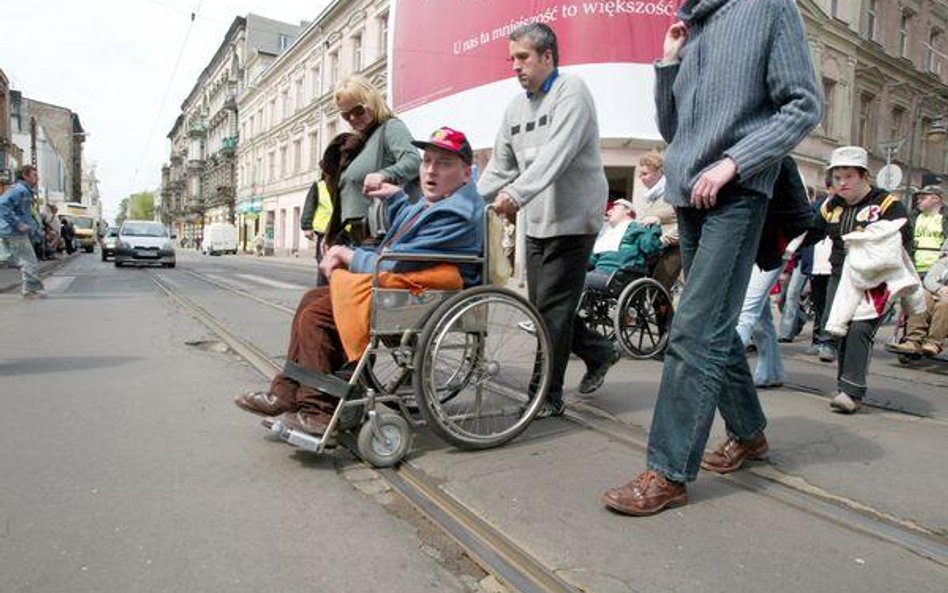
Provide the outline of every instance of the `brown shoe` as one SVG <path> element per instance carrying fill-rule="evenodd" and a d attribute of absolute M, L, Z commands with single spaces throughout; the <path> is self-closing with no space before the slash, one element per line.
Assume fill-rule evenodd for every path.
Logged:
<path fill-rule="evenodd" d="M 933 357 L 937 356 L 941 353 L 942 349 L 939 343 L 932 341 L 925 341 L 921 347 L 921 352 L 925 355 Z"/>
<path fill-rule="evenodd" d="M 293 412 L 288 412 L 281 415 L 279 419 L 282 424 L 288 428 L 313 435 L 320 436 L 325 433 L 331 418 L 328 414 L 320 410 L 301 410 Z"/>
<path fill-rule="evenodd" d="M 700 464 L 703 469 L 721 474 L 731 473 L 741 468 L 746 460 L 760 460 L 764 458 L 770 448 L 762 431 L 758 436 L 745 442 L 741 442 L 730 436 L 713 452 L 705 455 Z"/>
<path fill-rule="evenodd" d="M 609 509 L 622 514 L 636 516 L 645 516 L 655 514 L 666 509 L 684 505 L 688 502 L 685 484 L 670 481 L 658 472 L 649 470 L 640 474 L 625 485 L 605 491 L 601 498 L 602 503 Z"/>
<path fill-rule="evenodd" d="M 922 348 L 920 344 L 913 340 L 905 340 L 905 341 L 889 345 L 888 349 L 893 352 L 903 354 L 917 354 L 921 353 Z"/>
<path fill-rule="evenodd" d="M 249 392 L 239 395 L 234 399 L 234 403 L 240 408 L 255 414 L 266 416 L 276 416 L 294 410 L 295 404 L 286 401 L 281 399 L 269 392 L 261 391 Z"/>

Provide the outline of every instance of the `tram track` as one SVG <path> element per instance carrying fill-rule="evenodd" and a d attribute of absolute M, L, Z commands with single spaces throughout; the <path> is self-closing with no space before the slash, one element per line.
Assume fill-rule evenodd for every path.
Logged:
<path fill-rule="evenodd" d="M 531 556 L 444 491 L 430 476 L 406 461 L 398 469 L 377 471 L 382 479 L 438 527 L 448 534 L 487 570 L 518 591 L 577 591 L 553 571 Z M 810 486 L 797 477 L 785 474 L 770 466 L 757 466 L 741 472 L 716 478 L 736 488 L 762 496 L 843 528 L 891 543 L 944 566 L 948 566 L 948 538 L 911 521 L 882 512 L 862 503 Z M 265 377 L 270 378 L 280 367 L 258 348 L 231 331 L 200 305 L 156 276 L 155 282 L 171 299 L 190 312 Z M 646 448 L 646 431 L 621 421 L 599 409 L 584 403 L 569 404 L 565 419 L 643 453 Z M 191 276 L 290 315 L 295 312 L 279 303 L 265 299 L 225 282 L 191 271 Z"/>

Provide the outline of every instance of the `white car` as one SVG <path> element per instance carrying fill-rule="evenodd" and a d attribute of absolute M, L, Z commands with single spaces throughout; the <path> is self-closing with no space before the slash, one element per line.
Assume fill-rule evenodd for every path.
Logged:
<path fill-rule="evenodd" d="M 159 264 L 164 267 L 173 268 L 176 264 L 175 252 L 172 239 L 165 227 L 159 222 L 144 220 L 126 220 L 120 228 L 116 243 L 114 261 L 116 267 L 121 267 L 126 264 Z"/>

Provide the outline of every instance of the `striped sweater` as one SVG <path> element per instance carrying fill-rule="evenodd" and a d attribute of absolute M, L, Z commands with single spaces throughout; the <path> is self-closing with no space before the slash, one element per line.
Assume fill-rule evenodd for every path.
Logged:
<path fill-rule="evenodd" d="M 727 155 L 737 163 L 738 176 L 731 184 L 770 196 L 779 168 L 779 160 L 794 148 L 822 118 L 822 97 L 816 82 L 801 18 L 793 0 L 686 0 L 677 14 L 688 28 L 688 38 L 680 53 L 680 63 L 656 65 L 656 99 L 659 130 L 669 145 L 665 154 L 666 200 L 676 206 L 689 206 L 691 189 L 704 170 Z"/>

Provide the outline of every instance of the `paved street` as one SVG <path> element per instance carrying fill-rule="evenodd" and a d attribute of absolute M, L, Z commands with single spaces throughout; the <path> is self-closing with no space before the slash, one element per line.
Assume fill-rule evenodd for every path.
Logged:
<path fill-rule="evenodd" d="M 491 579 L 344 450 L 319 458 L 266 438 L 258 419 L 232 406 L 231 397 L 246 389 L 265 388 L 267 381 L 162 292 L 152 279 L 159 277 L 279 364 L 284 353 L 291 309 L 313 278 L 313 262 L 301 258 L 203 257 L 183 250 L 176 269 L 116 269 L 93 254 L 74 257 L 50 272 L 47 300 L 24 302 L 14 290 L 0 293 L 0 402 L 0 588 L 1 592 L 120 591 L 488 591 Z M 446 446 L 424 430 L 418 434 L 408 463 L 578 590 L 602 592 L 661 591 L 944 591 L 948 576 L 948 518 L 943 497 L 948 482 L 948 364 L 904 366 L 880 350 L 873 362 L 869 408 L 852 417 L 831 414 L 825 394 L 834 383 L 835 368 L 804 355 L 802 342 L 782 346 L 788 371 L 787 387 L 763 393 L 772 451 L 770 460 L 727 479 L 705 474 L 688 490 L 692 504 L 645 520 L 620 517 L 600 508 L 598 494 L 644 468 L 644 445 L 661 369 L 660 362 L 622 360 L 593 398 L 573 397 L 569 417 L 538 422 L 505 448 L 472 453 Z M 576 386 L 583 369 L 577 361 L 567 369 L 567 386 Z M 14 270 L 0 270 L 0 289 L 16 280 Z M 910 541 L 913 534 L 934 545 L 928 555 Z M 724 430 L 716 424 L 712 444 Z"/>

